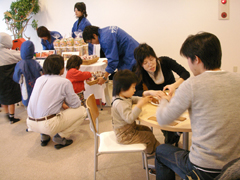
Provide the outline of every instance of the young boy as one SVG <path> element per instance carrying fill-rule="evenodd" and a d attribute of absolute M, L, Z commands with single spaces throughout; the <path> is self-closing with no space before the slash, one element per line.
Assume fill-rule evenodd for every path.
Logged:
<path fill-rule="evenodd" d="M 20 84 L 22 97 L 22 103 L 27 107 L 36 79 L 41 76 L 42 72 L 42 68 L 38 62 L 33 59 L 35 48 L 34 49 L 34 44 L 30 41 L 26 41 L 22 43 L 20 53 L 21 51 L 21 58 L 23 59 L 16 64 L 13 76 L 13 80 L 18 83 Z"/>
<path fill-rule="evenodd" d="M 130 70 L 120 70 L 114 75 L 113 80 L 113 99 L 111 112 L 112 114 L 112 122 L 113 128 L 117 138 L 117 141 L 122 144 L 146 143 L 147 145 L 146 154 L 153 154 L 156 148 L 160 143 L 156 139 L 149 127 L 141 125 L 137 125 L 135 121 L 141 112 L 142 106 L 146 104 L 150 101 L 151 97 L 150 96 L 142 97 L 133 96 L 135 89 L 136 84 L 138 80 L 137 76 Z M 136 105 L 132 110 L 132 104 L 136 104 Z"/>

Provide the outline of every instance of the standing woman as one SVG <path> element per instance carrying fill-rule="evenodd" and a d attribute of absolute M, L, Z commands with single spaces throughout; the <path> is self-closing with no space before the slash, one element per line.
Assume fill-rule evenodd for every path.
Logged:
<path fill-rule="evenodd" d="M 74 11 L 76 16 L 77 19 L 78 17 L 78 19 L 74 24 L 72 28 L 72 37 L 75 38 L 76 36 L 75 32 L 82 33 L 86 26 L 92 25 L 91 24 L 87 18 L 86 18 L 87 16 L 86 7 L 85 3 L 81 2 L 77 2 L 74 7 Z M 88 51 L 90 56 L 93 52 L 93 46 L 90 42 L 88 45 L 89 50 Z"/>
<path fill-rule="evenodd" d="M 134 56 L 137 62 L 135 69 L 136 73 L 139 78 L 140 82 L 136 87 L 135 96 L 146 96 L 151 95 L 160 98 L 162 91 L 169 89 L 169 95 L 172 96 L 175 91 L 183 81 L 190 77 L 190 73 L 183 67 L 174 60 L 168 57 L 164 56 L 158 58 L 155 53 L 153 49 L 148 44 L 143 43 L 138 46 L 134 51 Z M 177 146 L 180 137 L 178 133 L 171 132 L 167 131 L 163 131 L 165 138 L 165 143 L 174 144 Z M 172 70 L 179 75 L 179 78 L 176 82 L 175 79 Z M 148 90 L 144 91 L 143 84 L 145 84 Z"/>
<path fill-rule="evenodd" d="M 12 47 L 12 40 L 11 36 L 3 32 L 0 32 L 0 103 L 6 113 L 6 116 L 9 120 L 11 124 L 19 121 L 21 119 L 14 118 L 15 107 L 15 103 L 17 103 L 21 101 L 21 92 L 19 84 L 13 81 L 12 76 L 13 78 L 14 69 L 16 65 L 17 62 L 21 60 L 20 51 L 10 50 Z"/>
<path fill-rule="evenodd" d="M 55 31 L 50 31 L 44 26 L 40 26 L 37 30 L 37 35 L 42 39 L 41 41 L 42 47 L 43 45 L 43 50 L 55 50 L 53 44 L 53 42 L 57 39 L 55 38 L 59 39 L 62 39 L 62 35 L 59 32 Z"/>

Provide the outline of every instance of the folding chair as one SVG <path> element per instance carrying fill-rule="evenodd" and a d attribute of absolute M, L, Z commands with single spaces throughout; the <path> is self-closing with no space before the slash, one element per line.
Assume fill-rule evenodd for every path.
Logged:
<path fill-rule="evenodd" d="M 146 144 L 142 143 L 125 145 L 117 143 L 116 136 L 114 132 L 115 131 L 111 131 L 99 133 L 98 126 L 98 122 L 99 112 L 94 95 L 92 93 L 87 99 L 86 101 L 87 111 L 90 122 L 90 128 L 94 134 L 94 143 L 95 147 L 94 152 L 94 180 L 96 180 L 96 173 L 98 170 L 98 156 L 102 154 L 124 153 L 137 152 L 142 152 L 143 159 L 143 163 L 146 171 L 146 179 L 149 180 L 148 163 L 147 156 L 145 152 L 146 146 Z M 98 145 L 98 141 L 99 143 L 99 148 Z"/>

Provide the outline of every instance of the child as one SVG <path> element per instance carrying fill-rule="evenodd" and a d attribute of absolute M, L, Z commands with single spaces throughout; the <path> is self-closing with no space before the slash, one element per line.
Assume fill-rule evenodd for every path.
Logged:
<path fill-rule="evenodd" d="M 35 48 L 34 49 L 34 44 L 30 41 L 26 41 L 22 43 L 21 48 L 21 56 L 22 60 L 18 62 L 15 68 L 13 76 L 13 80 L 18 83 L 20 84 L 22 97 L 22 103 L 27 107 L 36 79 L 41 76 L 42 72 L 42 68 L 39 63 L 34 60 L 33 59 Z"/>
<path fill-rule="evenodd" d="M 79 71 L 80 65 L 82 64 L 82 60 L 79 56 L 75 55 L 73 55 L 68 59 L 66 68 L 68 71 L 66 77 L 68 79 L 72 82 L 75 93 L 78 94 L 79 97 L 81 101 L 81 105 L 85 107 L 86 107 L 85 104 L 84 94 L 83 93 L 85 89 L 84 86 L 84 81 L 92 76 L 90 72 L 85 72 Z"/>
<path fill-rule="evenodd" d="M 20 119 L 14 117 L 15 109 L 15 103 L 17 103 L 21 101 L 21 91 L 18 83 L 14 82 L 12 78 L 14 70 L 15 67 L 17 62 L 21 60 L 20 53 L 19 51 L 11 50 L 12 46 L 13 45 L 11 36 L 3 32 L 0 32 L 0 103 L 6 114 L 7 119 L 9 120 L 11 124 L 18 122 Z"/>
<path fill-rule="evenodd" d="M 127 70 L 121 70 L 116 73 L 113 78 L 113 99 L 111 112 L 113 120 L 112 119 L 113 128 L 117 138 L 117 141 L 122 144 L 146 143 L 147 145 L 146 154 L 154 154 L 156 147 L 160 144 L 156 139 L 149 127 L 141 125 L 136 125 L 135 121 L 141 112 L 142 106 L 146 104 L 151 100 L 150 96 L 141 97 L 133 96 L 138 79 L 136 75 L 132 71 L 125 69 Z M 132 104 L 136 104 L 136 106 L 132 110 Z"/>
<path fill-rule="evenodd" d="M 37 79 L 33 89 L 32 93 L 27 109 L 28 114 L 27 123 L 28 128 L 35 132 L 41 133 L 41 146 L 46 146 L 50 140 L 50 136 L 54 135 L 53 140 L 56 144 L 54 148 L 59 149 L 72 144 L 73 140 L 69 139 L 73 132 L 78 131 L 87 114 L 86 109 L 80 105 L 81 103 L 78 97 L 74 92 L 73 87 L 71 83 L 68 79 L 61 77 L 64 71 L 64 60 L 62 56 L 58 55 L 50 55 L 45 59 L 43 66 L 43 75 Z M 61 111 L 62 105 L 64 101 L 69 108 L 65 110 Z"/>

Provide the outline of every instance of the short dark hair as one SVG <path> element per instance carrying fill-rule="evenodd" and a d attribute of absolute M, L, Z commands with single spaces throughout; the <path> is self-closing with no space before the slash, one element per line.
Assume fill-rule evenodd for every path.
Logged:
<path fill-rule="evenodd" d="M 94 38 L 93 34 L 97 34 L 95 35 L 99 36 L 98 29 L 99 31 L 99 27 L 95 26 L 86 26 L 83 32 L 83 38 L 85 42 L 86 42 L 90 40 L 94 39 Z"/>
<path fill-rule="evenodd" d="M 199 34 L 193 35 L 188 36 L 188 37 L 184 42 L 180 50 L 180 54 L 186 58 L 190 58 L 192 62 L 196 59 L 196 56 L 201 59 L 202 63 L 203 61 L 204 67 L 205 69 L 210 70 L 216 69 L 221 67 L 221 62 L 222 54 L 220 42 L 218 38 L 213 34 L 206 32 L 200 32 Z"/>
<path fill-rule="evenodd" d="M 74 7 L 74 11 L 75 11 L 75 7 L 78 11 L 82 12 L 84 17 L 87 17 L 86 6 L 84 2 L 77 2 Z"/>
<path fill-rule="evenodd" d="M 82 65 L 82 60 L 79 56 L 75 55 L 72 55 L 68 60 L 67 62 L 66 69 L 69 70 L 72 68 L 80 67 L 81 63 Z"/>
<path fill-rule="evenodd" d="M 144 68 L 142 66 L 143 63 L 145 58 L 152 56 L 152 57 L 156 58 L 156 61 L 160 61 L 159 57 L 158 59 L 152 47 L 145 43 L 141 43 L 143 44 L 139 44 L 139 45 L 136 49 L 135 47 L 134 53 L 134 57 L 137 62 L 136 65 L 136 72 L 140 80 L 142 79 L 143 72 L 145 72 Z M 156 71 L 154 73 L 155 78 L 158 74 L 160 67 L 159 63 L 157 63 L 156 66 Z"/>
<path fill-rule="evenodd" d="M 113 78 L 113 90 L 112 95 L 114 96 L 119 95 L 121 91 L 126 91 L 130 88 L 133 83 L 138 83 L 138 79 L 135 73 L 127 69 L 123 70 L 119 70 L 118 72 L 116 72 Z"/>
<path fill-rule="evenodd" d="M 41 26 L 37 28 L 37 33 L 38 37 L 42 38 L 43 37 L 48 37 L 49 40 L 51 37 L 50 32 L 45 26 Z"/>
<path fill-rule="evenodd" d="M 64 68 L 64 60 L 62 56 L 54 54 L 50 55 L 45 59 L 43 66 L 43 72 L 44 74 L 55 75 L 59 75 L 61 70 Z"/>

